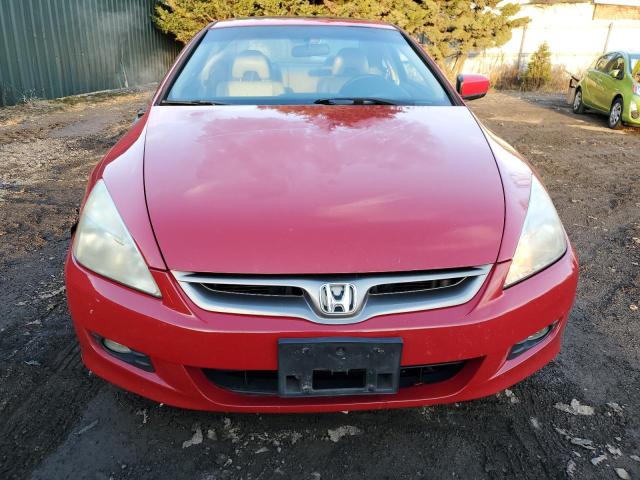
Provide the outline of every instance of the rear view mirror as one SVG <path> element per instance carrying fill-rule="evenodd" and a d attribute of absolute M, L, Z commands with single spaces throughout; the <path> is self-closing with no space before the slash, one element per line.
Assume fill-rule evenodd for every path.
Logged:
<path fill-rule="evenodd" d="M 456 90 L 464 100 L 472 100 L 484 97 L 487 93 L 489 88 L 489 79 L 483 75 L 475 74 L 461 74 L 457 76 L 456 85 Z"/>
<path fill-rule="evenodd" d="M 329 44 L 317 43 L 315 44 L 310 44 L 298 45 L 292 48 L 292 57 L 303 57 L 324 56 L 328 55 L 330 52 Z"/>

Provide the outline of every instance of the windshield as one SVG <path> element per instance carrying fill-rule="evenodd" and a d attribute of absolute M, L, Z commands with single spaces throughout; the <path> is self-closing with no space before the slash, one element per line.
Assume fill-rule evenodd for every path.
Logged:
<path fill-rule="evenodd" d="M 633 77 L 636 82 L 640 83 L 640 54 L 633 54 L 629 56 L 630 58 L 630 68 Z"/>
<path fill-rule="evenodd" d="M 243 26 L 237 27 L 214 28 L 208 31 L 178 76 L 163 103 L 210 103 L 256 105 L 288 105 L 320 103 L 349 103 L 349 100 L 360 99 L 359 103 L 388 103 L 405 105 L 452 105 L 443 87 L 399 31 L 379 28 L 332 26 Z"/>

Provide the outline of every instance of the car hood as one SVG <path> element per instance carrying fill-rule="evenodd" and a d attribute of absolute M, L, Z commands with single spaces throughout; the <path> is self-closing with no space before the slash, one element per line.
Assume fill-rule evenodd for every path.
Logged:
<path fill-rule="evenodd" d="M 505 210 L 502 184 L 493 155 L 476 120 L 466 107 L 324 106 L 285 106 L 271 107 L 237 106 L 192 107 L 154 106 L 147 123 L 144 167 L 145 191 L 152 226 L 167 266 L 172 270 L 227 273 L 278 274 L 313 274 L 412 271 L 473 266 L 495 262 L 501 241 Z"/>

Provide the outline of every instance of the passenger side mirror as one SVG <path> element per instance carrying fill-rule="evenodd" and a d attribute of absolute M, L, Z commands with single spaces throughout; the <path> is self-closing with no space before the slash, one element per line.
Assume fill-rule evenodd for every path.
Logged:
<path fill-rule="evenodd" d="M 615 69 L 611 71 L 610 72 L 610 76 L 614 78 L 619 80 L 622 79 L 622 74 L 621 76 L 622 71 L 619 69 Z"/>
<path fill-rule="evenodd" d="M 456 80 L 456 90 L 464 100 L 473 100 L 484 97 L 488 91 L 490 83 L 488 78 L 486 76 L 477 74 L 459 74 Z"/>

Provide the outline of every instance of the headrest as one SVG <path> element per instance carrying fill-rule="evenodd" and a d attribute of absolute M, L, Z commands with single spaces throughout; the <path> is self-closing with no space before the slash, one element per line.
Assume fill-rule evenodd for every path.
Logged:
<path fill-rule="evenodd" d="M 344 48 L 339 51 L 333 63 L 332 73 L 335 75 L 350 76 L 366 74 L 369 67 L 367 57 L 362 50 L 355 48 Z"/>
<path fill-rule="evenodd" d="M 232 79 L 237 80 L 251 81 L 270 80 L 270 68 L 268 59 L 263 53 L 253 50 L 246 50 L 238 55 L 234 60 L 232 67 Z"/>

